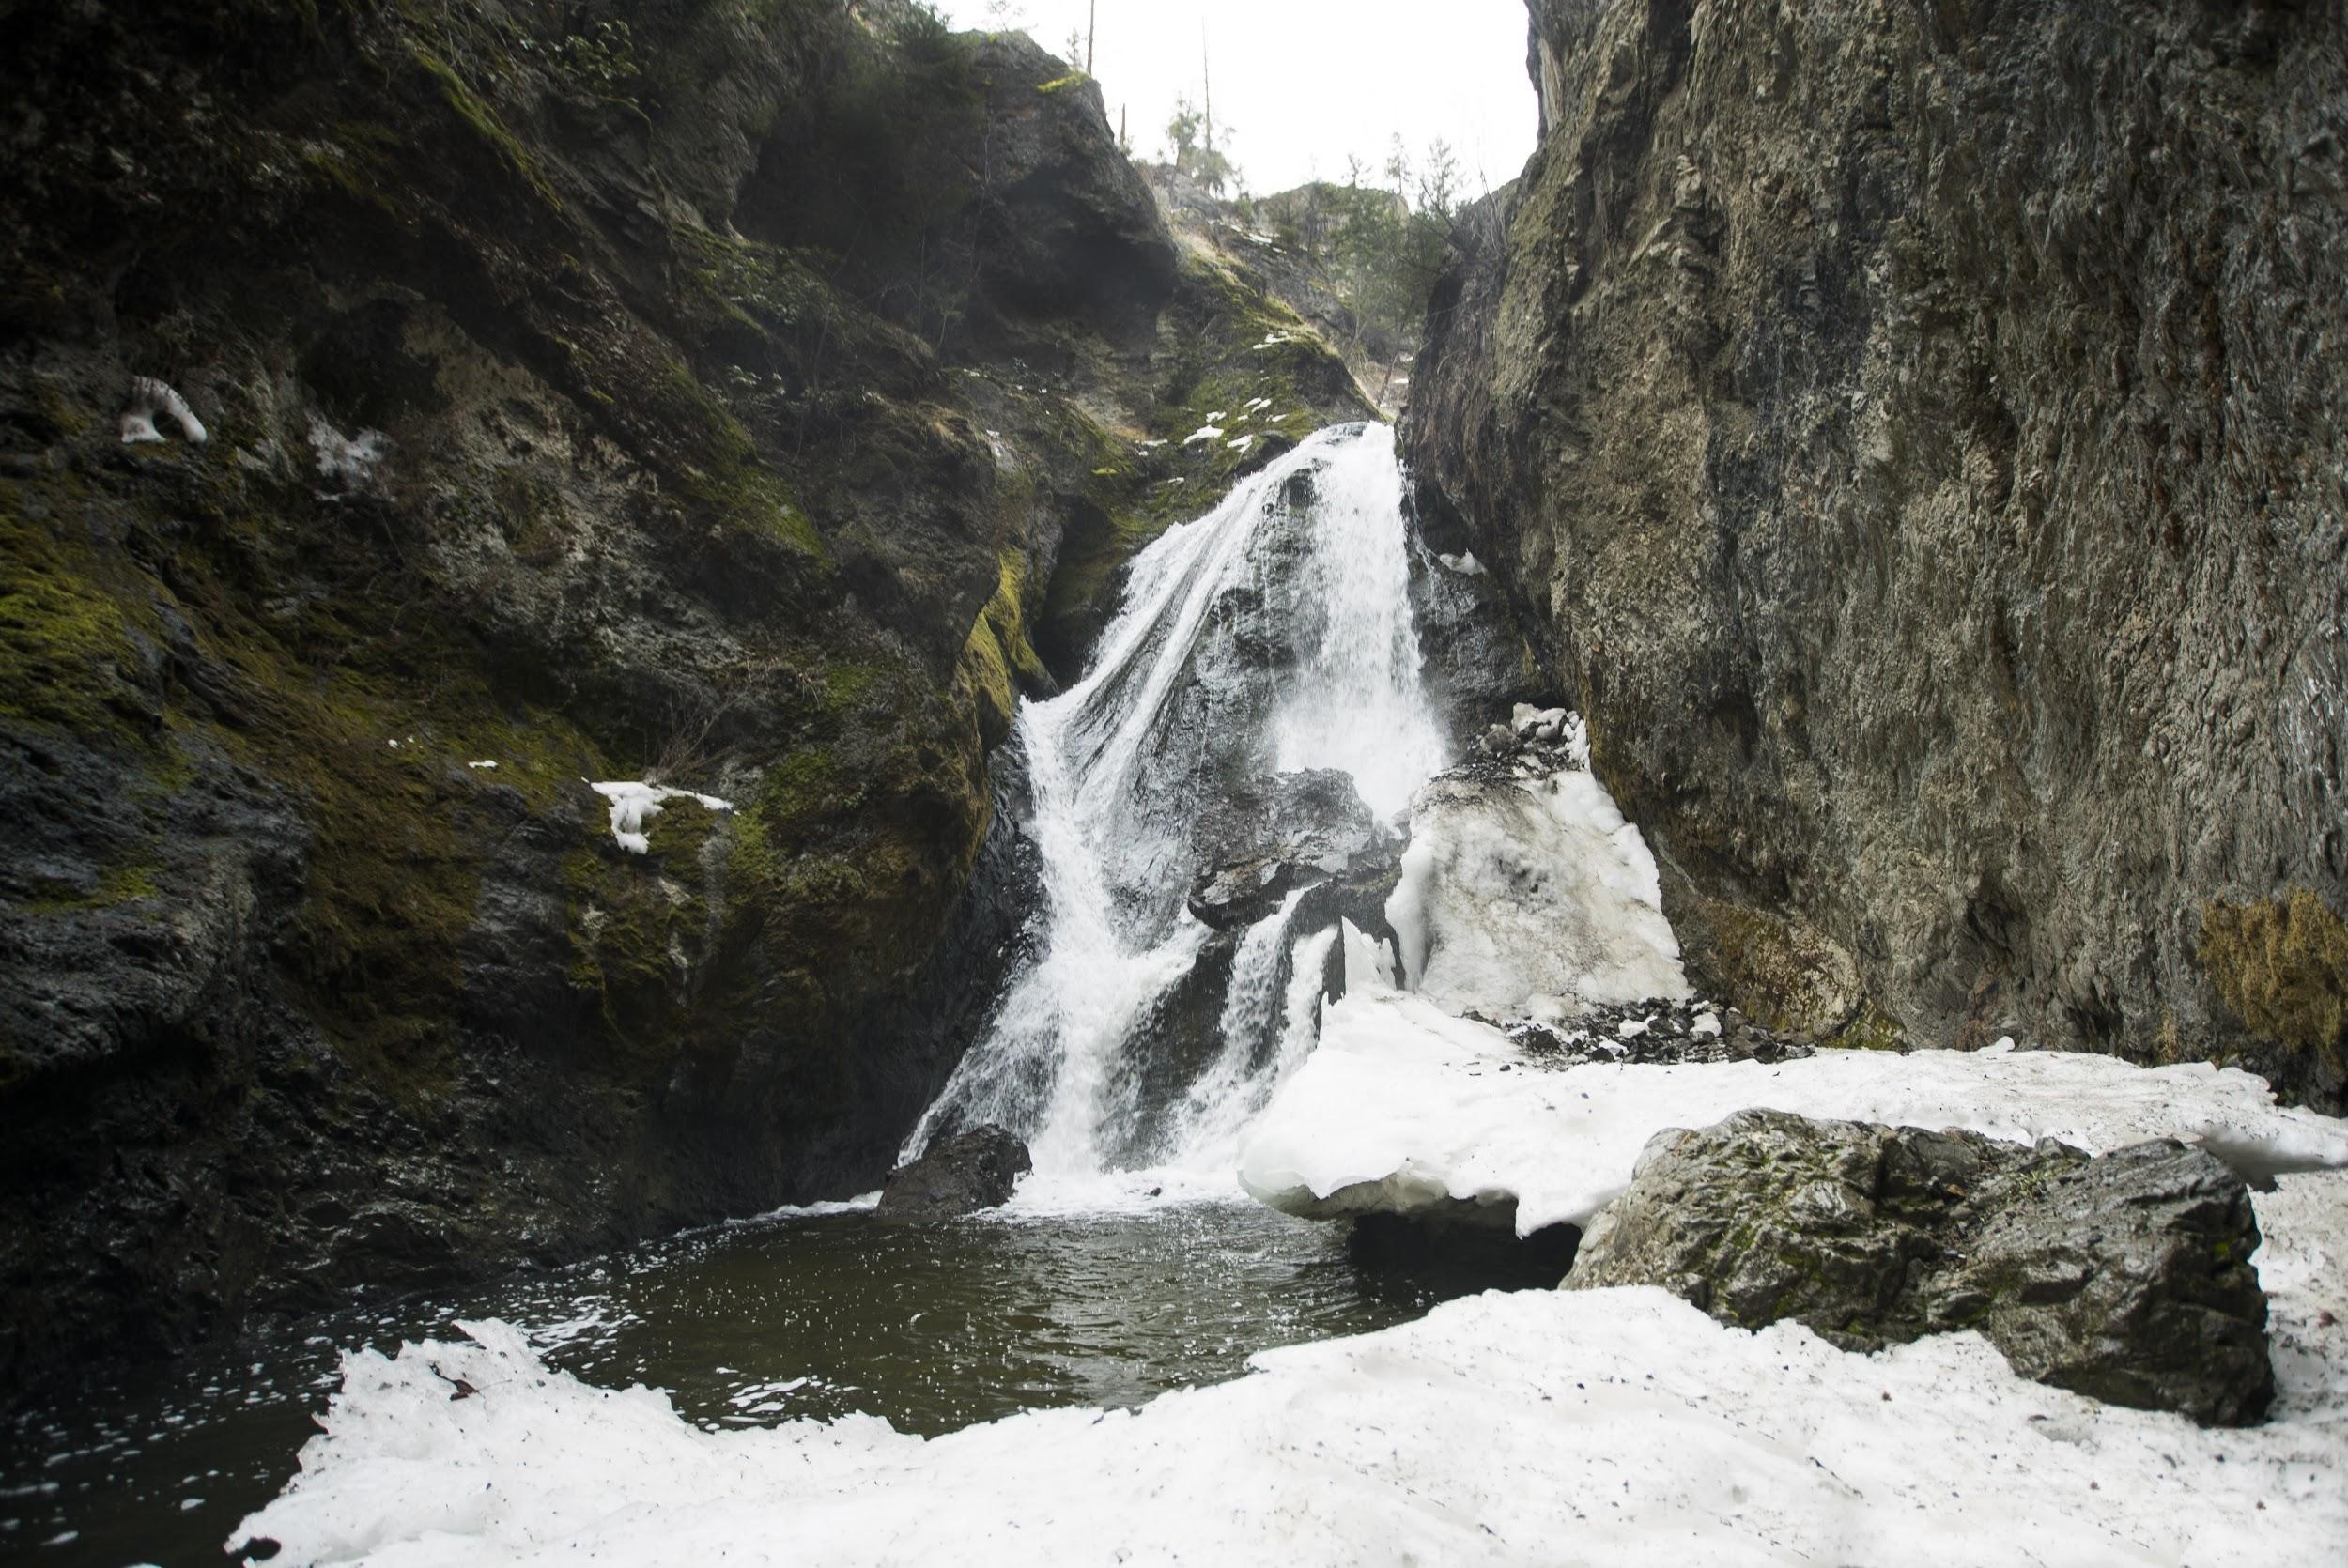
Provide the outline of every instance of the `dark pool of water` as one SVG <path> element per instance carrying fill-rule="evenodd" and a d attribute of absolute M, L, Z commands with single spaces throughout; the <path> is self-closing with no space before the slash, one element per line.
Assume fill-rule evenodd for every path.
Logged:
<path fill-rule="evenodd" d="M 1552 1284 L 1537 1261 L 1517 1280 L 1488 1257 L 1470 1267 L 1429 1259 L 1356 1263 L 1340 1231 L 1242 1204 L 1191 1204 L 1132 1213 L 892 1226 L 862 1214 L 765 1220 L 705 1230 L 559 1272 L 514 1278 L 454 1297 L 358 1305 L 329 1318 L 265 1333 L 131 1380 L 107 1380 L 17 1416 L 0 1435 L 0 1558 L 73 1568 L 219 1561 L 227 1532 L 285 1484 L 333 1388 L 344 1349 L 456 1332 L 456 1320 L 496 1316 L 530 1329 L 556 1364 L 596 1385 L 661 1387 L 688 1418 L 713 1429 L 870 1411 L 908 1431 L 933 1435 L 1034 1407 L 1136 1403 L 1160 1391 L 1239 1376 L 1249 1353 L 1285 1344 L 1370 1330 L 1418 1315 L 1441 1300 L 1497 1284 Z"/>

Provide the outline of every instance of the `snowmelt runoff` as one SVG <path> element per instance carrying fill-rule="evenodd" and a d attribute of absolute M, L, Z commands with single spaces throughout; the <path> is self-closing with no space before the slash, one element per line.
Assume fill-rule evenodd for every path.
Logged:
<path fill-rule="evenodd" d="M 497 1562 L 1463 1564 L 1836 1562 L 2317 1565 L 2348 1561 L 2348 1123 L 2276 1106 L 2263 1083 L 2240 1072 L 2022 1051 L 1823 1053 L 1789 1062 L 1525 1070 L 1500 1031 L 1457 1016 L 1469 1007 L 1565 1017 L 1578 1002 L 1688 994 L 1645 843 L 1579 765 L 1489 789 L 1419 788 L 1444 762 L 1407 606 L 1408 551 L 1390 433 L 1356 425 L 1321 433 L 1143 552 L 1092 670 L 1068 693 L 1019 715 L 1043 897 L 994 1021 L 907 1147 L 950 1123 L 1000 1120 L 1030 1139 L 1038 1165 L 1010 1212 L 1237 1193 L 1305 1216 L 1485 1205 L 1524 1231 L 1587 1219 L 1626 1186 L 1649 1137 L 1754 1106 L 2110 1147 L 2152 1136 L 2186 1137 L 2273 1181 L 2256 1198 L 2279 1398 L 2265 1426 L 2212 1430 L 2022 1380 L 1974 1333 L 1942 1334 L 1867 1357 L 1836 1350 L 1797 1325 L 1732 1330 L 1656 1288 L 1486 1293 L 1382 1332 L 1260 1353 L 1238 1381 L 1163 1395 L 1134 1410 L 1042 1409 L 925 1440 L 867 1415 L 749 1430 L 698 1430 L 657 1390 L 598 1390 L 549 1366 L 506 1324 L 467 1325 L 471 1341 L 346 1355 L 341 1388 L 292 1484 L 230 1536 L 281 1542 L 284 1561 L 413 1568 Z M 1403 940 L 1403 974 L 1356 930 L 1296 932 L 1294 898 L 1237 939 L 1210 1051 L 1180 1083 L 1152 1080 L 1147 1045 L 1210 940 L 1184 907 L 1194 802 L 1220 776 L 1310 767 L 1344 768 L 1382 815 L 1413 804 L 1413 842 L 1390 915 Z M 612 786 L 614 832 L 640 832 L 656 801 Z M 1348 995 L 1325 1005 L 1320 976 L 1340 943 Z"/>

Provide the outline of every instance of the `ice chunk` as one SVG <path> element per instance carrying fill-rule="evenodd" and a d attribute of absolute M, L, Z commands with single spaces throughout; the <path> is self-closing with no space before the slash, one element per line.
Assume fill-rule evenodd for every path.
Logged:
<path fill-rule="evenodd" d="M 1645 840 L 1586 768 L 1569 767 L 1524 780 L 1447 776 L 1426 786 L 1413 805 L 1412 838 L 1387 915 L 1401 940 L 1407 984 L 1451 1009 L 1564 1014 L 1578 1010 L 1569 1004 L 1536 1006 L 1537 998 L 1574 998 L 1586 1005 L 1688 995 L 1676 939 L 1661 911 L 1659 875 Z"/>

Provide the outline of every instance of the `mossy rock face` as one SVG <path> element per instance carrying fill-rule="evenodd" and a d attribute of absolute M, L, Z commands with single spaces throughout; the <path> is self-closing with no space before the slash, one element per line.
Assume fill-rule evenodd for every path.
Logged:
<path fill-rule="evenodd" d="M 2309 889 L 2299 888 L 2285 897 L 2238 904 L 2215 899 L 2203 907 L 2200 957 L 2221 998 L 2254 1034 L 2310 1056 L 2331 1081 L 2338 1082 L 2348 1069 L 2348 923 Z"/>
<path fill-rule="evenodd" d="M 1652 1284 L 1674 1291 L 1722 1322 L 1752 1330 L 1792 1318 L 1846 1349 L 1870 1352 L 1935 1332 L 1977 1330 L 2023 1375 L 2115 1404 L 2179 1411 L 2206 1425 L 2247 1425 L 2263 1416 L 2273 1394 L 2264 1297 L 2250 1259 L 2260 1237 L 2247 1185 L 2205 1150 L 2158 1139 L 2095 1158 L 2050 1140 L 2025 1146 L 1962 1132 L 1820 1120 L 1751 1109 L 1704 1130 L 1660 1132 L 1642 1153 L 1633 1183 L 1590 1227 L 1565 1284 L 1569 1289 Z"/>
<path fill-rule="evenodd" d="M 1201 339 L 1183 395 L 1204 396 L 1265 307 L 1177 262 L 1089 88 L 1042 54 L 813 4 L 631 7 L 626 44 L 543 7 L 224 7 L 164 20 L 107 1 L 13 19 L 0 85 L 52 134 L 0 169 L 0 805 L 21 828 L 0 880 L 0 1101 L 22 1156 L 0 1183 L 17 1223 L 0 1245 L 0 1372 L 11 1386 L 99 1343 L 181 1342 L 361 1281 L 414 1282 L 610 1247 L 657 1229 L 873 1186 L 954 1060 L 1030 892 L 1001 831 L 989 757 L 1021 695 L 1053 688 L 1033 641 L 1045 602 L 1097 617 L 1130 550 L 1170 518 L 1141 443 L 1182 417 L 1151 352 Z M 732 813 L 672 803 L 639 857 L 614 844 L 594 781 L 646 778 L 733 800 Z M 131 375 L 167 378 L 199 411 L 211 439 L 124 448 L 116 428 Z M 1054 573 L 1098 515 L 1126 530 L 1073 599 Z M 1139 289 L 1094 287 L 1109 254 L 1138 258 Z"/>
<path fill-rule="evenodd" d="M 1681 878 L 1665 878 L 1666 911 L 1682 944 L 1684 960 L 1700 991 L 1722 998 L 1771 1029 L 1803 1032 L 1837 1043 L 1893 1049 L 1902 1037 L 1899 1025 L 1859 995 L 1857 972 L 1846 955 L 1814 930 L 1775 915 L 1695 894 Z"/>

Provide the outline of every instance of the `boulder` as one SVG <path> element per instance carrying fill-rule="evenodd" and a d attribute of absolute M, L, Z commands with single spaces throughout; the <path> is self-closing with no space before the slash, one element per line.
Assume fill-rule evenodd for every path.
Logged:
<path fill-rule="evenodd" d="M 1027 1146 L 1008 1130 L 991 1123 L 936 1142 L 916 1161 L 899 1168 L 889 1176 L 875 1212 L 884 1218 L 903 1220 L 950 1219 L 1001 1206 L 1011 1198 L 1018 1177 L 1033 1168 Z"/>
<path fill-rule="evenodd" d="M 2206 1151 L 2160 1139 L 2095 1158 L 2049 1139 L 2029 1147 L 1964 1133 L 1815 1119 L 1753 1109 L 1699 1131 L 1665 1130 L 1646 1145 L 1630 1188 L 1589 1227 L 1567 1288 L 1659 1284 L 1723 1322 L 1753 1329 L 1789 1317 L 1846 1349 L 1870 1351 L 1938 1331 L 1975 1328 L 2024 1376 L 2120 1405 L 2181 1412 L 2206 1425 L 2244 1425 L 2261 1417 L 2273 1395 L 2264 1295 L 2249 1260 L 2261 1240 L 2247 1187 Z"/>
<path fill-rule="evenodd" d="M 1213 930 L 1224 930 L 1250 925 L 1276 910 L 1296 888 L 1329 888 L 1329 920 L 1341 915 L 1372 935 L 1388 935 L 1383 905 L 1399 877 L 1401 841 L 1398 834 L 1377 820 L 1346 773 L 1323 769 L 1284 774 L 1239 789 L 1207 811 L 1198 835 L 1203 870 L 1194 879 L 1186 900 L 1192 914 Z"/>

